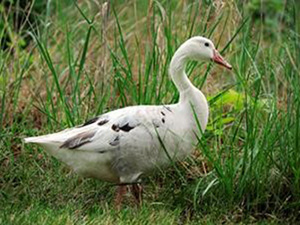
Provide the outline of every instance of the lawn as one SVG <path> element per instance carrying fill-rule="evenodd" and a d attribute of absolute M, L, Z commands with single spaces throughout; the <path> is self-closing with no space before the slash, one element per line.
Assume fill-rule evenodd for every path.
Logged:
<path fill-rule="evenodd" d="M 300 8 L 298 1 L 260 0 L 234 1 L 195 1 L 191 0 L 169 1 L 102 1 L 37 1 L 3 1 L 0 6 L 0 224 L 236 224 L 296 224 L 300 219 Z M 209 37 L 233 68 L 229 71 L 211 63 L 189 62 L 186 72 L 193 84 L 203 92 L 209 101 L 210 115 L 207 129 L 190 157 L 144 179 L 144 199 L 142 207 L 136 207 L 130 195 L 126 196 L 125 203 L 120 211 L 114 209 L 114 185 L 100 181 L 80 177 L 65 165 L 48 155 L 42 148 L 32 144 L 24 144 L 23 138 L 55 132 L 80 124 L 92 117 L 116 109 L 132 105 L 153 105 L 176 103 L 180 96 L 168 74 L 168 66 L 177 47 L 188 38 L 197 35 Z"/>

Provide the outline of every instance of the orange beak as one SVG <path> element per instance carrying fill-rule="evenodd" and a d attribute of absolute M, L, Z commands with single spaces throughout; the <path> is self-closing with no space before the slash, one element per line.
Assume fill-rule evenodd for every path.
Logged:
<path fill-rule="evenodd" d="M 232 67 L 220 54 L 217 50 L 214 50 L 214 55 L 212 59 L 212 60 L 218 64 L 222 65 L 222 66 L 226 67 L 226 68 L 231 70 L 232 68 Z"/>

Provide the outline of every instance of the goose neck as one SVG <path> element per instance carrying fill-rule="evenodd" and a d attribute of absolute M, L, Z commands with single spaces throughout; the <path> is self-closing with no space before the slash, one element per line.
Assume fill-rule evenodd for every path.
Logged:
<path fill-rule="evenodd" d="M 177 51 L 173 57 L 171 61 L 170 68 L 170 74 L 173 81 L 180 93 L 184 91 L 185 91 L 193 86 L 187 76 L 185 72 L 185 68 L 188 60 L 185 54 L 183 54 L 179 51 Z"/>

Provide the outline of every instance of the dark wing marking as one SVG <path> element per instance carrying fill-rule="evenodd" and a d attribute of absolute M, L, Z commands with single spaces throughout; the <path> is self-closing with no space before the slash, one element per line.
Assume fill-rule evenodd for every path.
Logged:
<path fill-rule="evenodd" d="M 108 143 L 112 146 L 116 146 L 120 144 L 120 138 L 118 134 L 113 140 Z"/>
<path fill-rule="evenodd" d="M 115 131 L 115 132 L 119 132 L 120 130 L 126 132 L 128 132 L 136 127 L 140 124 L 135 118 L 129 117 L 125 116 L 127 117 L 122 118 L 117 122 L 112 125 L 111 129 Z"/>
<path fill-rule="evenodd" d="M 88 131 L 75 135 L 75 136 L 68 139 L 59 147 L 62 148 L 75 149 L 87 143 L 91 142 L 91 138 L 95 135 L 96 131 L 91 131 L 93 132 Z"/>
<path fill-rule="evenodd" d="M 109 122 L 109 120 L 107 119 L 103 119 L 102 121 L 101 119 L 99 123 L 98 121 L 98 125 L 101 126 Z"/>
<path fill-rule="evenodd" d="M 83 127 L 91 124 L 95 122 L 100 118 L 98 117 L 94 117 L 96 118 L 93 118 L 85 122 L 81 127 Z"/>
<path fill-rule="evenodd" d="M 165 114 L 162 110 L 161 113 L 164 117 L 165 115 Z"/>
<path fill-rule="evenodd" d="M 167 106 L 163 105 L 164 108 L 171 112 L 172 112 L 171 108 Z"/>
<path fill-rule="evenodd" d="M 126 124 L 118 128 L 123 131 L 128 132 L 134 128 L 136 126 L 130 126 L 129 123 L 126 123 Z"/>
<path fill-rule="evenodd" d="M 165 119 L 163 118 L 162 117 L 162 122 L 165 123 Z"/>
<path fill-rule="evenodd" d="M 153 124 L 155 128 L 159 128 L 160 127 L 160 123 L 158 119 L 154 119 L 152 120 L 152 124 Z"/>
<path fill-rule="evenodd" d="M 120 129 L 118 125 L 114 124 L 113 124 L 111 128 L 113 130 L 117 132 L 119 132 Z"/>
<path fill-rule="evenodd" d="M 115 131 L 118 132 L 121 130 L 125 132 L 128 132 L 134 128 L 136 127 L 134 126 L 130 126 L 129 123 L 124 124 L 126 125 L 120 126 L 116 124 L 113 124 L 111 128 Z"/>

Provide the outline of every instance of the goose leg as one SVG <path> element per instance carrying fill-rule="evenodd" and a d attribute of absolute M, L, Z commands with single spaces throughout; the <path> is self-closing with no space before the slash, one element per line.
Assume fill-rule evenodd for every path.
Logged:
<path fill-rule="evenodd" d="M 121 207 L 123 200 L 125 193 L 126 195 L 127 189 L 127 185 L 119 185 L 116 190 L 115 199 L 114 198 L 115 208 L 118 210 L 122 209 L 121 208 Z"/>
<path fill-rule="evenodd" d="M 135 183 L 137 184 L 133 184 L 131 187 L 131 190 L 133 195 L 135 199 L 136 204 L 139 206 L 141 206 L 142 202 L 142 198 L 143 188 L 141 184 Z"/>

